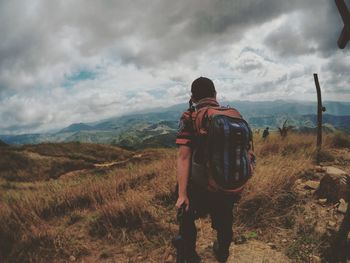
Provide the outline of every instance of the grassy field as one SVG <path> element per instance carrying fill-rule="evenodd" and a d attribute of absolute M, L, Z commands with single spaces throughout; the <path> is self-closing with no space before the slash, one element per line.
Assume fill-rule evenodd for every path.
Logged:
<path fill-rule="evenodd" d="M 126 151 L 116 147 L 91 144 L 65 143 L 63 144 L 42 144 L 14 148 L 4 146 L 0 148 L 1 157 L 0 164 L 0 262 L 58 262 L 75 261 L 94 262 L 112 259 L 116 262 L 163 262 L 166 256 L 173 253 L 170 243 L 171 237 L 175 235 L 177 230 L 174 205 L 175 200 L 173 192 L 176 182 L 176 149 L 148 149 L 137 152 Z M 256 138 L 255 149 L 258 164 L 254 176 L 248 184 L 240 202 L 235 208 L 235 237 L 240 236 L 253 230 L 267 234 L 275 231 L 270 227 L 289 228 L 294 226 L 297 213 L 298 198 L 293 190 L 293 185 L 296 180 L 313 169 L 315 153 L 315 136 L 291 134 L 283 139 L 274 133 L 266 141 Z M 338 158 L 337 152 L 343 147 L 348 147 L 349 137 L 344 135 L 326 135 L 322 157 L 323 162 L 331 162 Z"/>

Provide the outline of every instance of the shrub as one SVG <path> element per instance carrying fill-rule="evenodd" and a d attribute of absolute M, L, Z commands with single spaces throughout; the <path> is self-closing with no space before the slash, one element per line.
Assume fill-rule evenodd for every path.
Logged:
<path fill-rule="evenodd" d="M 331 162 L 335 160 L 335 158 L 329 150 L 321 149 L 321 151 L 319 153 L 319 161 L 322 162 Z"/>
<path fill-rule="evenodd" d="M 331 146 L 335 147 L 336 148 L 350 148 L 350 136 L 344 133 L 339 132 L 335 134 L 331 137 Z"/>

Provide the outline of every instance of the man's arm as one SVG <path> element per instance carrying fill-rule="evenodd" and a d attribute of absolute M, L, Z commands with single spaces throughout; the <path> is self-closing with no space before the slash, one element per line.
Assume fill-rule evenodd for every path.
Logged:
<path fill-rule="evenodd" d="M 178 189 L 178 195 L 179 195 L 178 199 L 176 203 L 176 207 L 179 208 L 184 202 L 186 205 L 186 210 L 190 209 L 189 208 L 189 200 L 187 194 L 187 188 L 190 171 L 192 153 L 192 149 L 188 146 L 182 145 L 180 145 L 178 150 L 177 167 L 177 179 L 179 188 Z"/>

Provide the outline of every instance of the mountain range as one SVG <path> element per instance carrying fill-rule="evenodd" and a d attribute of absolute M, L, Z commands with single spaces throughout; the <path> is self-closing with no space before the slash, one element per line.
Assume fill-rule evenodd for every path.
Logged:
<path fill-rule="evenodd" d="M 189 107 L 185 104 L 179 104 L 165 108 L 153 109 L 143 113 L 136 113 L 107 119 L 91 123 L 74 123 L 56 132 L 47 133 L 12 135 L 0 135 L 0 140 L 8 144 L 33 144 L 45 142 L 68 142 L 73 141 L 112 144 L 129 149 L 136 149 L 148 147 L 156 147 L 161 146 L 170 147 L 174 146 L 178 123 L 181 113 Z M 248 101 L 242 101 L 222 102 L 221 105 L 229 105 L 237 108 L 249 123 L 253 129 L 258 130 L 269 126 L 271 130 L 275 130 L 282 125 L 286 119 L 289 126 L 293 126 L 295 131 L 310 132 L 315 130 L 317 118 L 316 114 L 317 110 L 317 106 L 315 102 L 308 102 L 276 100 L 278 101 L 264 101 L 260 102 Z M 331 101 L 323 103 L 327 110 L 323 117 L 325 130 L 330 131 L 340 130 L 345 132 L 350 133 L 350 102 L 338 102 Z"/>

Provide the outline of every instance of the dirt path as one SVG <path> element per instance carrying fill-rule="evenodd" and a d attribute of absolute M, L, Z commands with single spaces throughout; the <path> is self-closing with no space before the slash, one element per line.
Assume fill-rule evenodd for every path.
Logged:
<path fill-rule="evenodd" d="M 259 241 L 253 240 L 241 245 L 236 245 L 232 246 L 231 251 L 231 255 L 228 261 L 228 263 L 238 262 L 241 263 L 286 263 L 293 262 L 282 253 L 272 249 L 265 243 Z"/>
<path fill-rule="evenodd" d="M 282 253 L 278 251 L 273 249 L 265 243 L 257 240 L 250 240 L 243 244 L 232 244 L 230 250 L 230 256 L 227 263 L 287 263 L 292 262 L 289 258 Z M 217 262 L 214 257 L 213 252 L 212 244 L 215 239 L 215 232 L 211 228 L 209 219 L 200 219 L 196 224 L 198 229 L 197 250 L 198 253 L 201 257 L 203 263 L 212 263 Z"/>
<path fill-rule="evenodd" d="M 94 167 L 103 169 L 106 168 L 119 167 L 128 163 L 132 161 L 138 160 L 142 160 L 140 159 L 144 156 L 141 154 L 137 154 L 125 160 L 120 161 L 116 161 L 104 163 L 98 163 L 94 164 Z M 76 170 L 72 171 L 62 174 L 59 178 L 63 180 L 66 180 L 79 175 L 86 173 L 92 169 L 79 169 L 81 170 Z"/>
<path fill-rule="evenodd" d="M 125 164 L 131 161 L 132 160 L 138 159 L 142 158 L 143 155 L 141 154 L 137 154 L 125 160 L 119 161 L 108 162 L 108 163 L 95 164 L 93 165 L 97 168 L 101 168 L 102 167 L 104 168 L 109 167 L 113 167 Z"/>
<path fill-rule="evenodd" d="M 265 243 L 257 240 L 252 240 L 244 244 L 236 245 L 231 245 L 230 252 L 230 256 L 227 263 L 286 263 L 293 262 L 289 258 L 282 253 L 272 249 Z M 201 256 L 203 263 L 212 263 L 216 261 L 213 255 L 212 249 L 212 245 L 208 244 L 206 248 L 204 247 L 198 250 Z"/>

